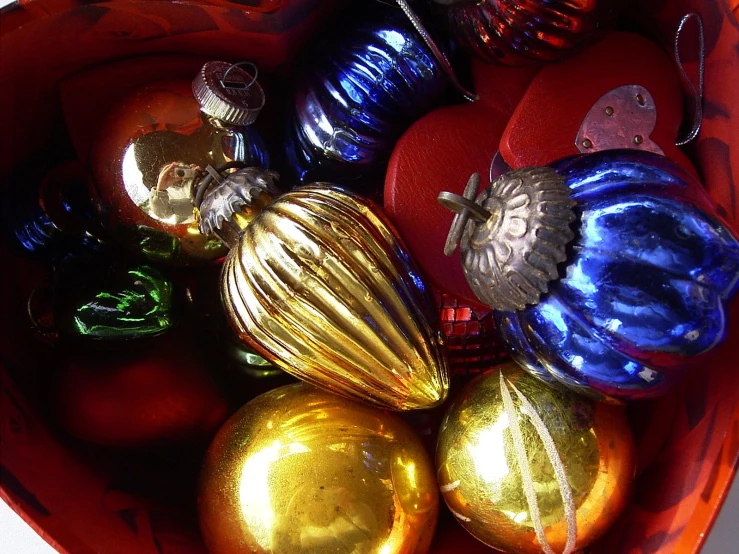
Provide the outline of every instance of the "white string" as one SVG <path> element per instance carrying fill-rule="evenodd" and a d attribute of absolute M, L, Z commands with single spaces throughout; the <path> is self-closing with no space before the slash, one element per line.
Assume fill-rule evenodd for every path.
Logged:
<path fill-rule="evenodd" d="M 540 513 L 533 481 L 531 474 L 531 470 L 517 416 L 511 395 L 504 381 L 502 373 L 500 371 L 500 387 L 505 411 L 506 411 L 513 440 L 514 451 L 521 473 L 524 492 L 532 521 L 539 544 L 545 554 L 555 554 L 548 542 L 543 526 Z"/>
<path fill-rule="evenodd" d="M 555 476 L 560 489 L 567 527 L 567 540 L 562 554 L 571 554 L 575 549 L 577 537 L 577 528 L 576 511 L 571 488 L 568 481 L 565 467 L 559 455 L 555 443 L 544 422 L 528 399 L 509 380 L 508 383 L 515 392 L 522 404 L 522 412 L 528 416 L 542 441 L 550 462 L 554 470 Z"/>

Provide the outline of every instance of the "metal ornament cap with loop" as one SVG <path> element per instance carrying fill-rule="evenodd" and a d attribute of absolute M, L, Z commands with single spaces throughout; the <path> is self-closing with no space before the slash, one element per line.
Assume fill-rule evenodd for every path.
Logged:
<path fill-rule="evenodd" d="M 506 173 L 491 183 L 475 201 L 479 184 L 479 175 L 475 174 L 470 179 L 463 196 L 445 192 L 440 193 L 438 198 L 441 204 L 458 213 L 453 222 L 445 247 L 445 254 L 451 255 L 459 243 L 465 276 L 472 290 L 481 301 L 496 310 L 515 311 L 538 303 L 542 294 L 548 292 L 550 283 L 559 277 L 557 265 L 567 260 L 566 248 L 575 236 L 569 225 L 577 219 L 574 210 L 576 204 L 564 179 L 550 167 L 530 167 Z"/>
<path fill-rule="evenodd" d="M 210 176 L 202 180 L 198 193 L 202 192 L 202 199 L 199 204 L 200 217 L 199 228 L 201 233 L 205 235 L 215 234 L 231 249 L 237 244 L 242 231 L 249 221 L 281 194 L 276 184 L 280 177 L 275 171 L 256 167 L 245 167 L 231 173 L 208 166 L 206 170 Z"/>
<path fill-rule="evenodd" d="M 205 64 L 193 82 L 192 87 L 193 93 L 204 113 L 227 124 L 235 126 L 246 126 L 255 122 L 266 101 L 264 93 L 261 87 L 257 82 L 257 70 L 256 65 L 250 62 L 240 62 L 236 64 L 220 61 L 213 61 Z M 240 65 L 248 65 L 254 68 L 254 76 L 242 69 Z"/>

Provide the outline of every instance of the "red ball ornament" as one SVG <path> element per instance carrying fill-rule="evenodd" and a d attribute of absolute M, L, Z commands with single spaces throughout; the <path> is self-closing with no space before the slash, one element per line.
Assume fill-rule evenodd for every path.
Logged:
<path fill-rule="evenodd" d="M 110 112 L 93 145 L 90 157 L 91 175 L 91 191 L 95 206 L 105 229 L 123 246 L 151 261 L 176 265 L 202 265 L 224 256 L 227 248 L 217 239 L 200 234 L 198 226 L 198 212 L 193 208 L 197 186 L 206 173 L 206 167 L 228 165 L 265 167 L 270 163 L 262 137 L 252 126 L 265 103 L 265 94 L 256 80 L 256 70 L 252 68 L 250 73 L 235 65 L 215 60 L 205 64 L 193 79 L 152 83 L 135 92 Z"/>
<path fill-rule="evenodd" d="M 226 397 L 210 375 L 203 358 L 187 345 L 187 339 L 179 334 L 172 334 L 162 339 L 151 348 L 123 351 L 107 357 L 98 352 L 68 358 L 58 370 L 52 394 L 52 402 L 55 418 L 61 427 L 74 437 L 100 445 L 123 447 L 158 446 L 189 441 L 209 440 L 228 416 L 229 408 Z"/>

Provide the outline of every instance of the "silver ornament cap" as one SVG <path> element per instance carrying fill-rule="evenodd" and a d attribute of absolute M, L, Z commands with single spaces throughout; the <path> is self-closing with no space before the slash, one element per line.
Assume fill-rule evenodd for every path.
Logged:
<path fill-rule="evenodd" d="M 193 93 L 204 113 L 230 125 L 237 126 L 245 126 L 254 123 L 265 103 L 265 96 L 263 90 L 256 80 L 256 75 L 252 75 L 237 64 L 220 61 L 214 61 L 204 64 L 199 73 L 193 81 L 192 86 Z"/>
<path fill-rule="evenodd" d="M 576 237 L 569 225 L 577 219 L 574 208 L 576 204 L 564 179 L 549 167 L 529 167 L 506 173 L 497 178 L 478 196 L 480 181 L 478 173 L 471 177 L 462 196 L 448 192 L 439 193 L 438 201 L 456 213 L 444 250 L 446 255 L 451 255 L 459 244 L 465 277 L 471 289 L 480 300 L 495 310 L 516 311 L 539 302 L 541 295 L 548 292 L 550 283 L 559 277 L 557 265 L 567 260 L 566 246 Z"/>

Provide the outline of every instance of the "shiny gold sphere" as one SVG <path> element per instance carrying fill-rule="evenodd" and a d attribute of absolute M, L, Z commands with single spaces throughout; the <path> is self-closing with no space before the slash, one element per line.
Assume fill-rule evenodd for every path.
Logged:
<path fill-rule="evenodd" d="M 635 468 L 635 450 L 624 412 L 619 407 L 596 403 L 582 396 L 552 388 L 526 373 L 514 363 L 507 363 L 487 372 L 472 381 L 449 408 L 442 423 L 437 449 L 437 478 L 446 503 L 462 525 L 473 535 L 489 546 L 512 553 L 570 553 L 591 543 L 608 529 L 625 506 Z"/>
<path fill-rule="evenodd" d="M 222 427 L 210 447 L 202 470 L 198 502 L 201 531 L 210 554 L 280 553 L 333 554 L 420 554 L 428 550 L 436 524 L 438 509 L 438 489 L 432 466 L 420 440 L 408 426 L 396 416 L 342 398 L 303 383 L 275 389 L 249 402 Z"/>

